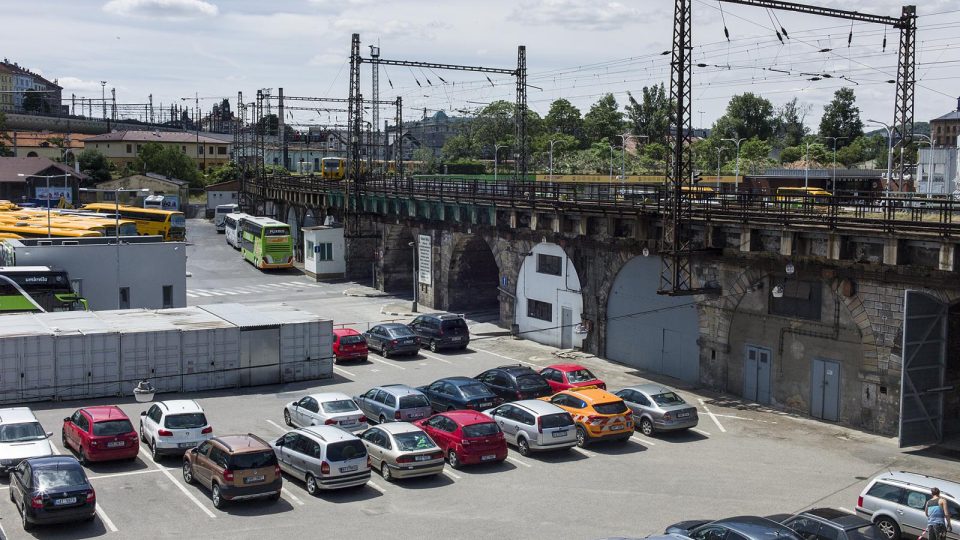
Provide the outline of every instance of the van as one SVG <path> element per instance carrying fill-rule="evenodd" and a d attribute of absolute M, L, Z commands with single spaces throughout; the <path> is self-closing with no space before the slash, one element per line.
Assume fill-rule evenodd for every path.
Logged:
<path fill-rule="evenodd" d="M 228 214 L 240 212 L 239 205 L 235 204 L 216 205 L 213 221 L 216 229 L 218 233 L 225 233 L 225 219 Z"/>

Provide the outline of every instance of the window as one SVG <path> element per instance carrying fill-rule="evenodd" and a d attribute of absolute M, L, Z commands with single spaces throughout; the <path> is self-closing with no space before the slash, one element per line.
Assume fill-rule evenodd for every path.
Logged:
<path fill-rule="evenodd" d="M 919 510 L 924 510 L 928 495 L 920 492 L 914 491 L 908 491 L 906 501 L 907 506 Z"/>
<path fill-rule="evenodd" d="M 126 144 L 126 152 L 127 154 L 131 154 L 132 152 L 132 145 L 130 144 Z"/>
<path fill-rule="evenodd" d="M 103 197 L 103 200 L 106 201 L 112 202 L 116 200 L 116 193 L 114 192 L 104 192 L 102 193 Z"/>
<path fill-rule="evenodd" d="M 316 255 L 318 261 L 333 261 L 333 256 L 332 243 L 317 243 L 312 250 Z"/>
<path fill-rule="evenodd" d="M 120 287 L 119 292 L 119 299 L 120 309 L 130 309 L 130 292 L 129 287 Z"/>
<path fill-rule="evenodd" d="M 172 285 L 164 285 L 162 288 L 162 300 L 163 308 L 173 308 L 173 289 Z"/>
<path fill-rule="evenodd" d="M 540 320 L 551 322 L 552 320 L 552 304 L 531 299 L 528 299 L 528 316 Z"/>
<path fill-rule="evenodd" d="M 182 152 L 185 153 L 186 153 L 187 149 L 186 151 L 186 147 L 187 146 L 183 145 L 181 147 Z"/>
<path fill-rule="evenodd" d="M 771 290 L 769 298 L 769 313 L 774 315 L 820 321 L 821 317 L 821 307 L 822 285 L 818 282 L 811 282 L 788 279 L 781 283 L 774 286 L 783 288 L 783 295 L 779 298 L 774 297 Z"/>
<path fill-rule="evenodd" d="M 716 526 L 711 526 L 702 528 L 694 532 L 689 536 L 695 540 L 723 540 L 726 535 L 727 531 L 725 528 Z"/>
<path fill-rule="evenodd" d="M 199 155 L 203 155 L 204 153 L 204 148 L 202 145 L 198 145 L 197 148 L 197 154 Z"/>
<path fill-rule="evenodd" d="M 892 502 L 899 503 L 903 497 L 903 490 L 898 487 L 883 483 L 878 482 L 867 492 L 867 496 L 873 497 Z"/>
<path fill-rule="evenodd" d="M 222 146 L 217 148 L 217 154 L 220 155 L 226 155 L 227 153 L 227 148 L 224 146 Z"/>
<path fill-rule="evenodd" d="M 210 146 L 208 150 L 208 153 L 212 155 L 214 154 L 214 147 L 212 146 Z"/>
<path fill-rule="evenodd" d="M 539 273 L 560 276 L 562 275 L 562 264 L 563 260 L 561 257 L 544 254 L 538 254 L 536 271 Z"/>

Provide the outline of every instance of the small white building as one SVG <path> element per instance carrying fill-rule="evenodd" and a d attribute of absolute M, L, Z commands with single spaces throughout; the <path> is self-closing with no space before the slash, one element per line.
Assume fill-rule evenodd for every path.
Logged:
<path fill-rule="evenodd" d="M 304 244 L 304 270 L 306 274 L 315 279 L 328 278 L 343 278 L 346 270 L 344 229 L 339 225 L 325 225 L 302 228 L 302 240 Z"/>
<path fill-rule="evenodd" d="M 583 306 L 579 277 L 573 264 L 560 245 L 544 242 L 535 246 L 522 265 L 517 282 L 515 323 L 523 337 L 547 345 L 564 349 L 579 348 L 586 334 L 579 331 Z"/>
<path fill-rule="evenodd" d="M 236 180 L 227 181 L 208 185 L 205 189 L 207 201 L 205 214 L 209 217 L 213 217 L 216 207 L 220 205 L 231 204 L 239 204 L 239 196 L 240 182 Z"/>
<path fill-rule="evenodd" d="M 952 194 L 960 188 L 960 148 L 921 148 L 918 155 L 916 192 L 931 195 L 947 195 Z"/>

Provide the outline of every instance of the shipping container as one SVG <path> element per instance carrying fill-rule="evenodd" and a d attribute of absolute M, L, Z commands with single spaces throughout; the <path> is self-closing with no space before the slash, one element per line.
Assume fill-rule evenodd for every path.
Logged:
<path fill-rule="evenodd" d="M 120 381 L 125 393 L 143 379 L 149 380 L 158 392 L 170 392 L 179 391 L 182 387 L 181 350 L 180 331 L 156 311 L 138 310 L 119 310 L 94 312 L 101 320 L 119 331 L 120 337 Z"/>
<path fill-rule="evenodd" d="M 281 382 L 280 359 L 281 354 L 280 341 L 280 322 L 274 318 L 260 312 L 259 306 L 250 306 L 232 303 L 201 306 L 202 309 L 238 327 L 239 331 L 239 385 L 244 386 L 254 386 Z"/>
<path fill-rule="evenodd" d="M 283 382 L 289 382 L 329 378 L 333 376 L 332 321 L 323 319 L 311 313 L 283 304 L 257 305 L 258 311 L 280 321 L 280 360 Z"/>
<path fill-rule="evenodd" d="M 0 317 L 0 403 L 11 403 L 48 400 L 54 399 L 56 391 L 54 376 L 54 333 L 39 323 L 33 314 L 11 314 Z"/>
<path fill-rule="evenodd" d="M 163 310 L 156 312 L 181 331 L 182 361 L 182 391 L 195 391 L 240 386 L 240 328 L 198 307 L 183 308 Z"/>
<path fill-rule="evenodd" d="M 63 400 L 118 395 L 123 391 L 130 392 L 134 384 L 127 384 L 121 389 L 120 350 L 120 336 L 119 331 L 98 318 L 94 312 L 73 311 L 44 313 L 35 315 L 38 321 L 55 333 L 55 366 L 56 398 Z"/>

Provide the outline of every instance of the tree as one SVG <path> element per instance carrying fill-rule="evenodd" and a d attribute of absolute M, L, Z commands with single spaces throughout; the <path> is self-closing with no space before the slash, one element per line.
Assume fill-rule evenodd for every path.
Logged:
<path fill-rule="evenodd" d="M 0 111 L 0 157 L 12 156 L 13 152 L 6 145 L 6 141 L 10 139 L 7 134 L 5 125 L 6 121 L 6 117 L 4 112 Z"/>
<path fill-rule="evenodd" d="M 771 145 L 767 142 L 755 137 L 742 143 L 740 155 L 741 161 L 741 172 L 745 169 L 755 173 L 765 168 L 770 163 L 769 156 L 771 149 Z"/>
<path fill-rule="evenodd" d="M 435 174 L 439 172 L 439 162 L 431 149 L 421 147 L 413 151 L 412 156 L 412 161 L 422 163 L 421 172 L 428 174 Z"/>
<path fill-rule="evenodd" d="M 665 142 L 670 125 L 670 108 L 671 102 L 668 98 L 663 83 L 650 87 L 643 87 L 642 92 L 642 102 L 638 102 L 628 91 L 628 104 L 625 108 L 629 126 L 633 134 L 647 137 L 649 142 Z"/>
<path fill-rule="evenodd" d="M 855 104 L 856 100 L 854 92 L 851 88 L 841 88 L 835 92 L 833 100 L 824 107 L 824 113 L 820 125 L 820 137 L 845 137 L 837 140 L 837 148 L 841 148 L 851 143 L 863 134 L 863 123 L 859 117 L 860 110 Z"/>
<path fill-rule="evenodd" d="M 475 144 L 482 150 L 485 155 L 493 156 L 494 145 L 509 145 L 513 148 L 515 136 L 515 125 L 514 120 L 515 108 L 514 104 L 504 100 L 498 100 L 484 107 L 477 115 L 473 121 L 472 132 L 472 138 Z"/>
<path fill-rule="evenodd" d="M 90 178 L 93 184 L 109 180 L 111 179 L 110 168 L 110 163 L 103 154 L 96 150 L 90 149 L 86 149 L 79 154 L 77 159 L 79 170 Z"/>
<path fill-rule="evenodd" d="M 738 137 L 750 139 L 756 137 L 763 140 L 769 139 L 774 130 L 773 104 L 768 100 L 749 92 L 734 96 L 728 104 L 725 114 L 716 121 L 713 128 L 718 137 Z"/>
<path fill-rule="evenodd" d="M 39 92 L 27 92 L 23 99 L 22 105 L 24 110 L 28 112 L 43 113 L 50 113 L 50 104 L 42 96 Z"/>
<path fill-rule="evenodd" d="M 143 172 L 152 172 L 173 178 L 189 181 L 192 187 L 196 188 L 203 187 L 199 172 L 194 161 L 179 149 L 173 146 L 165 146 L 154 141 L 141 145 L 135 165 L 136 170 Z"/>
<path fill-rule="evenodd" d="M 781 147 L 796 146 L 800 144 L 804 137 L 808 134 L 809 130 L 805 125 L 805 119 L 811 105 L 800 104 L 798 98 L 793 98 L 785 104 L 777 109 L 775 120 L 775 133 L 778 139 Z"/>
<path fill-rule="evenodd" d="M 461 133 L 447 139 L 441 151 L 442 159 L 447 162 L 478 157 L 480 154 L 480 150 L 474 143 L 469 133 Z"/>
<path fill-rule="evenodd" d="M 583 120 L 581 116 L 581 111 L 565 99 L 556 99 L 551 105 L 548 113 L 544 118 L 544 130 L 549 134 L 560 134 L 575 137 L 579 142 L 583 137 Z"/>
<path fill-rule="evenodd" d="M 594 143 L 605 141 L 611 143 L 617 140 L 617 136 L 623 133 L 623 113 L 619 110 L 619 106 L 614 96 L 608 93 L 591 106 L 590 111 L 584 115 L 584 130 L 587 142 Z"/>
<path fill-rule="evenodd" d="M 234 161 L 230 161 L 219 166 L 215 167 L 209 169 L 206 175 L 206 179 L 208 183 L 217 183 L 236 179 L 240 179 L 241 172 L 239 167 Z"/>

